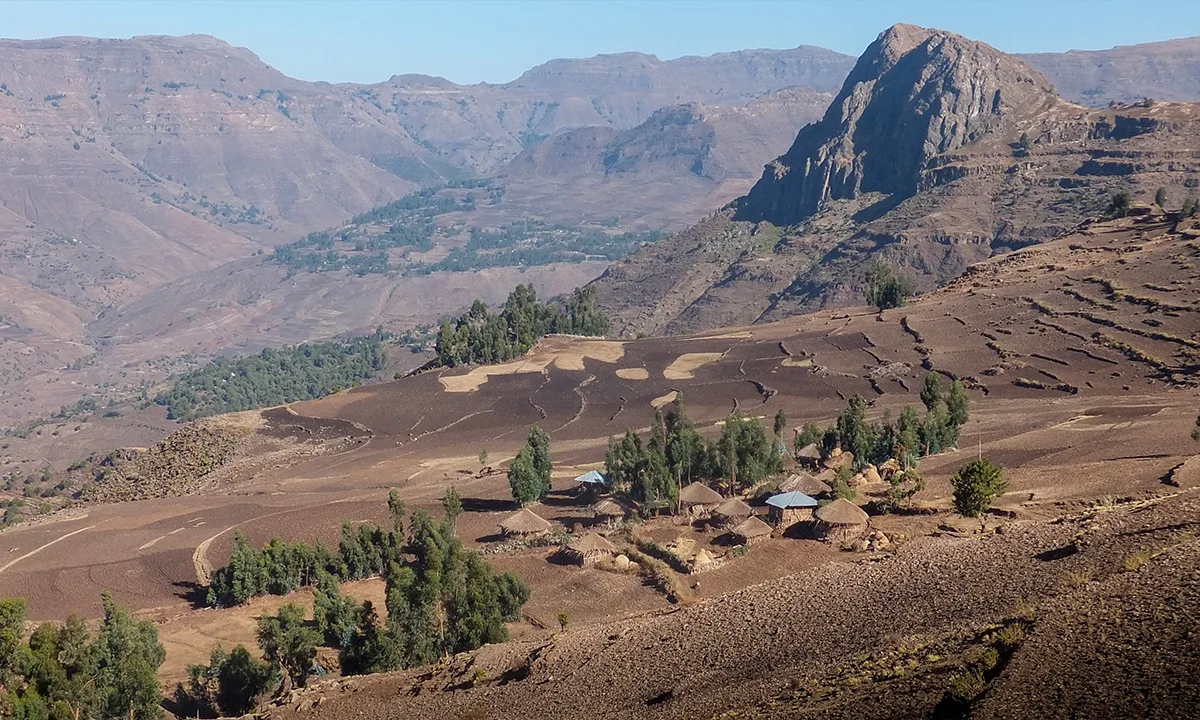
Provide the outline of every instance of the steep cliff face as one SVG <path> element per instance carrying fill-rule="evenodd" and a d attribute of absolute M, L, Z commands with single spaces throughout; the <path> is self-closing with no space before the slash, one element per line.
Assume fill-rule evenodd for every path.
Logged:
<path fill-rule="evenodd" d="M 1061 236 L 1083 220 L 1103 213 L 1113 193 L 1121 190 L 1149 203 L 1158 188 L 1166 189 L 1166 207 L 1179 207 L 1200 185 L 1200 105 L 1146 103 L 1093 110 L 1058 99 L 1045 78 L 1013 57 L 949 33 L 899 25 L 883 33 L 866 51 L 823 119 L 800 130 L 790 150 L 770 165 L 751 191 L 719 215 L 634 254 L 596 281 L 601 305 L 614 316 L 614 326 L 620 333 L 683 333 L 727 325 L 770 321 L 825 306 L 861 304 L 867 263 L 879 256 L 914 280 L 920 292 L 933 290 L 989 256 Z"/>
<path fill-rule="evenodd" d="M 820 210 L 833 200 L 853 199 L 870 192 L 910 195 L 916 191 L 924 165 L 934 156 L 969 145 L 987 134 L 1035 116 L 1057 102 L 1052 86 L 1040 73 L 987 45 L 945 32 L 898 24 L 883 32 L 861 57 L 821 121 L 803 129 L 788 152 L 767 166 L 762 178 L 741 204 L 737 218 L 755 221 L 768 220 L 778 225 L 792 224 Z"/>

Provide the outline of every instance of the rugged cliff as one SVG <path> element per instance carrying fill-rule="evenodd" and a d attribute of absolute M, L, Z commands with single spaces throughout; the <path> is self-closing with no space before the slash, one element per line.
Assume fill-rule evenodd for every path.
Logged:
<path fill-rule="evenodd" d="M 987 134 L 1012 128 L 1048 109 L 1057 99 L 1044 77 L 1018 60 L 984 44 L 957 35 L 897 24 L 880 35 L 863 53 L 821 121 L 803 128 L 788 152 L 767 166 L 761 180 L 739 205 L 738 219 L 789 225 L 815 213 L 833 200 L 853 199 L 870 192 L 907 196 L 916 192 L 922 171 L 931 158 L 975 142 Z"/>
<path fill-rule="evenodd" d="M 899 25 L 884 32 L 859 61 L 823 119 L 801 130 L 789 151 L 768 166 L 753 190 L 716 216 L 610 267 L 597 282 L 602 305 L 616 316 L 616 327 L 625 334 L 678 332 L 776 319 L 822 306 L 861 303 L 865 264 L 880 255 L 927 291 L 961 274 L 971 264 L 995 254 L 1058 236 L 1086 218 L 1101 214 L 1115 191 L 1126 191 L 1147 202 L 1163 187 L 1169 208 L 1200 192 L 1200 105 L 1147 103 L 1092 110 L 1060 100 L 1040 73 L 991 47 L 940 31 Z"/>

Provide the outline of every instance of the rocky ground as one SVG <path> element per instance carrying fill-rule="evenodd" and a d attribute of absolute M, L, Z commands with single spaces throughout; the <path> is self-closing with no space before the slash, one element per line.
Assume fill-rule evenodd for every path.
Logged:
<path fill-rule="evenodd" d="M 418 672 L 321 684 L 270 717 L 304 717 L 318 703 L 320 717 L 568 717 L 755 718 L 794 717 L 879 718 L 970 717 L 1188 717 L 1200 700 L 1200 645 L 1194 641 L 1200 615 L 1200 500 L 1193 491 L 1145 501 L 1105 506 L 1048 521 L 1006 523 L 993 533 L 966 538 L 921 538 L 892 553 L 875 554 L 857 563 L 828 565 L 687 607 L 556 635 L 549 640 L 491 647 Z M 1001 650 L 964 705 L 947 700 L 947 689 L 961 672 L 977 666 L 989 648 Z"/>

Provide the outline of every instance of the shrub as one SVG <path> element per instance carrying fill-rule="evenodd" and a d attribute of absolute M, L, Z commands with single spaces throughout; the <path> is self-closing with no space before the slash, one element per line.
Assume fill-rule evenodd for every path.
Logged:
<path fill-rule="evenodd" d="M 1014 651 L 1024 641 L 1025 633 L 1023 626 L 1019 624 L 1012 624 L 1006 626 L 997 633 L 996 640 L 997 647 L 1006 652 Z"/>
<path fill-rule="evenodd" d="M 1092 581 L 1093 577 L 1090 570 L 1080 570 L 1076 571 L 1068 571 L 1064 573 L 1060 583 L 1064 590 L 1072 590 L 1081 588 L 1087 585 Z"/>
<path fill-rule="evenodd" d="M 1123 561 L 1123 569 L 1128 572 L 1136 571 L 1147 564 L 1151 560 L 1152 556 L 1150 552 L 1144 550 L 1138 551 L 1126 556 Z"/>
<path fill-rule="evenodd" d="M 1128 213 L 1130 208 L 1131 202 L 1130 194 L 1126 191 L 1121 191 L 1114 194 L 1111 198 L 1105 213 L 1106 217 L 1111 218 L 1120 218 L 1125 217 Z"/>
<path fill-rule="evenodd" d="M 996 499 L 1006 491 L 1006 485 L 1001 468 L 988 460 L 982 459 L 966 464 L 952 479 L 954 509 L 963 517 L 978 517 L 987 511 Z"/>
<path fill-rule="evenodd" d="M 868 303 L 882 310 L 904 306 L 908 298 L 914 294 L 915 286 L 909 277 L 897 274 L 895 270 L 877 257 L 868 268 L 866 276 L 867 287 L 866 296 Z"/>

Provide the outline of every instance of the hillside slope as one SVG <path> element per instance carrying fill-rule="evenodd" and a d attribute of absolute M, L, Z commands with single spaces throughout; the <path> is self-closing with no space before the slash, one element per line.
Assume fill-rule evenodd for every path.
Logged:
<path fill-rule="evenodd" d="M 1083 219 L 1102 213 L 1112 193 L 1123 190 L 1148 201 L 1160 186 L 1167 191 L 1167 206 L 1179 207 L 1200 182 L 1200 163 L 1193 152 L 1200 144 L 1200 106 L 1161 103 L 1090 110 L 1060 100 L 1039 73 L 997 50 L 943 31 L 899 26 L 883 33 L 862 57 L 823 119 L 802 129 L 789 151 L 768 165 L 754 188 L 733 206 L 691 229 L 612 266 L 597 283 L 604 306 L 618 317 L 617 328 L 626 333 L 680 332 L 774 319 L 815 307 L 859 301 L 866 261 L 880 255 L 909 275 L 924 292 L 959 275 L 971 262 L 1064 233 Z"/>

